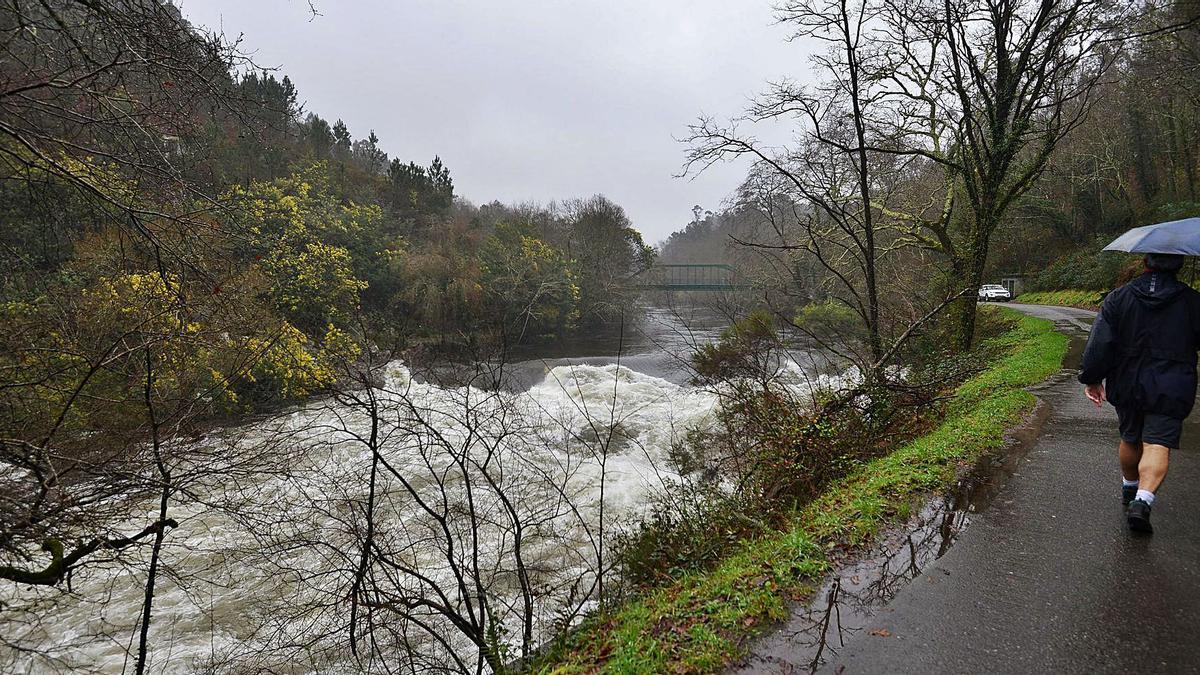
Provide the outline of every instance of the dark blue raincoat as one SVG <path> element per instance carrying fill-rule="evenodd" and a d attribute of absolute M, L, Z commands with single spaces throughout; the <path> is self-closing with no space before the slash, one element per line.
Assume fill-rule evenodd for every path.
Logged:
<path fill-rule="evenodd" d="M 1079 381 L 1084 384 L 1105 383 L 1107 398 L 1115 407 L 1147 413 L 1155 413 L 1181 419 L 1186 418 L 1194 405 L 1197 387 L 1197 351 L 1200 346 L 1200 293 L 1179 281 L 1171 273 L 1147 272 L 1108 295 L 1094 324 L 1084 354 Z"/>

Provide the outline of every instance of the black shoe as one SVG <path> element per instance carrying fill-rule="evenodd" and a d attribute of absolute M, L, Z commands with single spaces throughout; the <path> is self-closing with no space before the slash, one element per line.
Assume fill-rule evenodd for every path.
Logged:
<path fill-rule="evenodd" d="M 1141 499 L 1136 499 L 1129 503 L 1127 514 L 1127 520 L 1129 528 L 1134 532 L 1149 533 L 1153 533 L 1153 528 L 1150 522 L 1151 505 Z"/>
<path fill-rule="evenodd" d="M 1138 488 L 1136 485 L 1132 486 L 1126 486 L 1122 485 L 1122 504 L 1127 507 L 1136 497 L 1136 495 Z"/>

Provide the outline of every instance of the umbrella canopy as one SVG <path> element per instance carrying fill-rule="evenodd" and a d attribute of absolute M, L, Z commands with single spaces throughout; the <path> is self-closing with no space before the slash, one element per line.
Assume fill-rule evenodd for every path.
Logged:
<path fill-rule="evenodd" d="M 1200 218 L 1189 218 L 1130 229 L 1103 249 L 1109 251 L 1121 251 L 1137 253 L 1150 253 L 1173 254 L 1189 256 L 1200 256 Z"/>

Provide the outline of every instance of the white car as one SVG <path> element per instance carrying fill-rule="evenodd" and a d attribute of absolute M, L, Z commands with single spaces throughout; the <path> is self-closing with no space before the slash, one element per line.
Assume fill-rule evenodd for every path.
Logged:
<path fill-rule="evenodd" d="M 978 299 L 983 302 L 994 301 L 1006 302 L 1011 300 L 1011 293 L 1003 286 L 996 284 L 985 284 L 980 287 L 978 291 Z"/>

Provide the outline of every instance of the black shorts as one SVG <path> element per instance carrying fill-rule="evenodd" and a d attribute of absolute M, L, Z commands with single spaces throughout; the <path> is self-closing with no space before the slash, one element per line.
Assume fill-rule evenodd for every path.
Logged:
<path fill-rule="evenodd" d="M 1159 414 L 1127 409 L 1117 408 L 1120 432 L 1122 440 L 1133 443 L 1140 441 L 1146 443 L 1165 446 L 1172 449 L 1178 449 L 1182 432 L 1183 420 Z"/>

